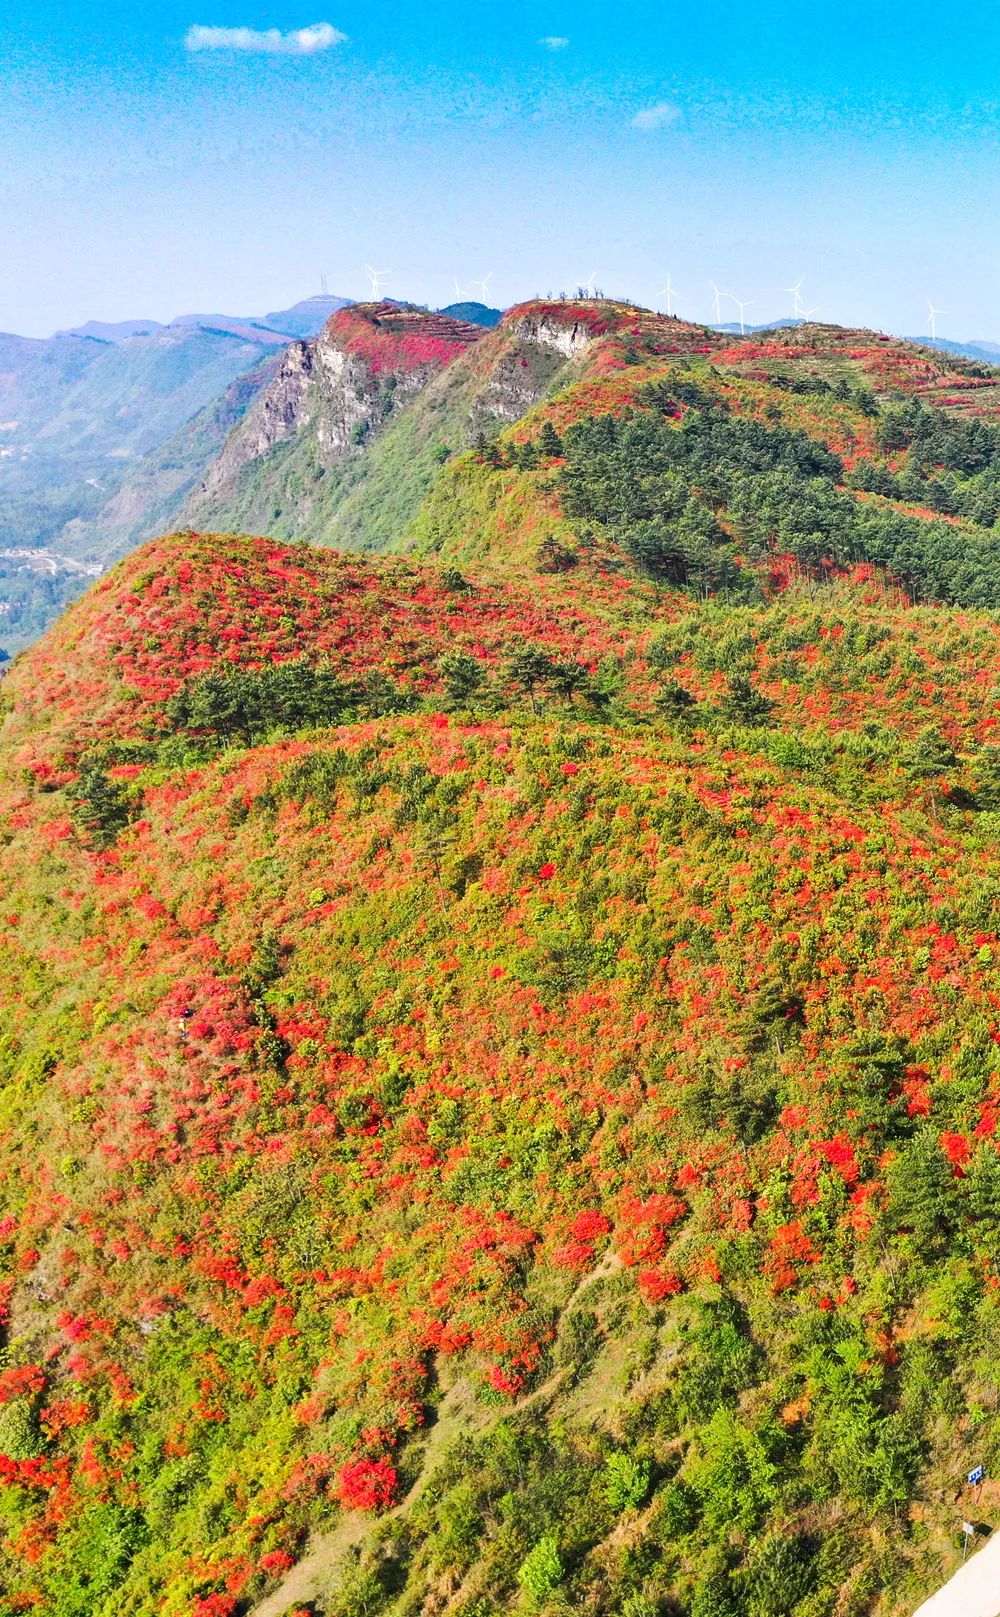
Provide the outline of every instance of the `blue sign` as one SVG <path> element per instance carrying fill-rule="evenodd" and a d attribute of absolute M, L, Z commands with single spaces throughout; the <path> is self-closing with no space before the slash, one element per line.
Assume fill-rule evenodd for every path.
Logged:
<path fill-rule="evenodd" d="M 974 1486 L 984 1481 L 985 1469 L 983 1465 L 979 1465 L 968 1473 L 967 1481 L 969 1485 Z"/>

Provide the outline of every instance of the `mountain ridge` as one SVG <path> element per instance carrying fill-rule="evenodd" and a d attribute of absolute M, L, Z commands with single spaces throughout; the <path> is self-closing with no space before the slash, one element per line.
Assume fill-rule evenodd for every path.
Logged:
<path fill-rule="evenodd" d="M 873 1617 L 910 1610 L 955 1561 L 953 1501 L 971 1462 L 1000 1454 L 994 1371 L 1000 1253 L 997 611 L 1000 606 L 1000 441 L 995 374 L 947 355 L 825 325 L 738 340 L 621 304 L 524 304 L 494 330 L 466 330 L 393 305 L 336 314 L 322 341 L 344 388 L 328 466 L 369 467 L 330 510 L 385 523 L 383 555 L 189 528 L 132 551 L 14 663 L 0 687 L 0 1332 L 0 1579 L 9 1604 L 74 1617 L 246 1617 L 255 1612 L 509 1614 L 574 1606 L 597 1617 Z"/>
<path fill-rule="evenodd" d="M 329 466 L 307 436 L 295 446 L 287 445 L 272 465 L 257 456 L 249 487 L 229 503 L 198 504 L 197 482 L 216 483 L 220 448 L 209 433 L 200 465 L 191 461 L 191 477 L 172 466 L 176 446 L 164 430 L 172 422 L 150 418 L 150 437 L 161 440 L 141 458 L 80 458 L 75 428 L 71 435 L 73 461 L 61 457 L 57 433 L 44 441 L 58 452 L 48 463 L 24 452 L 21 399 L 7 398 L 0 449 L 0 532 L 11 551 L 41 541 L 64 570 L 54 583 L 35 569 L 4 569 L 7 650 L 18 650 L 74 588 L 74 569 L 103 565 L 125 546 L 151 534 L 140 513 L 157 511 L 164 526 L 184 522 L 263 527 L 282 532 L 293 521 L 282 483 L 291 479 L 297 491 L 294 506 L 308 538 L 336 537 L 338 543 L 384 546 L 399 544 L 437 472 L 436 454 L 454 454 L 481 430 L 494 432 L 497 419 L 486 406 L 483 420 L 453 415 L 453 404 L 442 403 L 441 431 L 435 429 L 421 408 L 398 415 L 385 441 L 379 426 L 358 459 Z M 128 345 L 66 336 L 47 349 L 39 340 L 7 338 L 7 372 L 22 375 L 24 387 L 37 374 L 41 407 L 49 416 L 52 398 L 65 396 L 99 360 L 104 370 L 132 352 Z M 144 355 L 143 344 L 182 342 L 193 327 L 163 328 L 173 336 L 132 339 Z M 684 327 L 709 342 L 737 342 L 736 336 L 702 327 Z M 897 340 L 858 332 L 853 339 L 868 350 Z M 196 425 L 178 441 L 185 464 L 200 430 Z M 92 423 L 102 411 L 81 392 L 80 407 Z M 243 339 L 208 333 L 190 338 L 210 345 Z M 249 329 L 246 336 L 265 350 L 279 341 Z M 665 322 L 667 317 L 639 311 L 628 318 Z M 170 507 L 165 491 L 171 487 L 187 505 Z M 256 374 L 256 353 L 248 348 L 242 362 L 251 361 L 247 374 Z M 224 420 L 229 406 L 220 397 L 213 419 Z M 510 370 L 499 390 L 519 391 Z M 592 307 L 606 312 L 617 305 L 602 299 Z M 126 525 L 123 514 L 134 507 L 137 521 Z M 305 300 L 304 307 L 316 316 L 317 300 Z M 526 408 L 533 397 L 529 387 L 519 407 Z M 761 335 L 752 333 L 741 341 L 758 341 Z"/>

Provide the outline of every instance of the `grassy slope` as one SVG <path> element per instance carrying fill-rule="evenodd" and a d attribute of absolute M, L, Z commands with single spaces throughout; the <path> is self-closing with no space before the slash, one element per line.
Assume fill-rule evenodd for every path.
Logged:
<path fill-rule="evenodd" d="M 307 1453 L 344 1461 L 387 1456 L 405 1488 L 421 1459 L 404 1435 L 459 1377 L 487 1403 L 435 1486 L 387 1529 L 393 1556 L 351 1576 L 387 1611 L 393 1579 L 487 1591 L 486 1610 L 507 1610 L 524 1557 L 551 1521 L 570 1590 L 601 1612 L 632 1591 L 697 1599 L 698 1580 L 758 1524 L 795 1543 L 812 1606 L 861 1611 L 916 1558 L 936 1577 L 951 1509 L 936 1493 L 965 1463 L 954 1417 L 978 1422 L 976 1454 L 992 1453 L 988 1347 L 994 1304 L 956 1181 L 950 1262 L 921 1249 L 884 1210 L 887 1160 L 922 1124 L 889 1096 L 908 1071 L 938 1130 L 966 1137 L 993 1100 L 989 1009 L 1000 957 L 989 919 L 993 823 L 916 797 L 892 764 L 836 755 L 813 777 L 767 760 L 768 737 L 704 736 L 695 748 L 648 727 L 596 725 L 564 704 L 442 720 L 421 713 L 217 758 L 175 750 L 143 764 L 145 722 L 186 669 L 210 662 L 220 629 L 241 660 L 267 641 L 424 677 L 439 645 L 476 644 L 495 660 L 520 634 L 623 662 L 640 710 L 650 675 L 626 648 L 645 622 L 723 644 L 731 615 L 606 587 L 602 618 L 569 608 L 560 579 L 454 604 L 399 562 L 383 577 L 355 561 L 190 539 L 139 553 L 12 676 L 5 867 L 7 1048 L 4 1157 L 13 1277 L 10 1363 L 45 1367 L 6 1403 L 2 1432 L 68 1470 L 7 1492 L 8 1579 L 47 1590 L 53 1612 L 192 1612 L 212 1590 L 247 1596 L 295 1545 L 300 1523 L 331 1516 L 324 1470 L 301 1469 Z M 946 712 L 967 749 L 989 722 L 996 655 L 986 621 L 928 609 L 915 615 L 843 586 L 822 602 L 793 595 L 746 623 L 766 650 L 799 626 L 798 677 L 781 661 L 763 686 L 782 702 L 780 731 L 802 735 L 813 692 L 840 692 L 823 726 L 857 734 L 871 721 L 866 666 L 842 637 L 893 623 L 885 714 L 904 734 Z M 111 854 L 89 855 L 72 830 L 61 780 L 86 738 L 122 737 L 143 814 Z M 268 807 L 268 793 L 304 756 L 375 747 L 384 785 L 337 787 L 328 803 Z M 627 1267 L 567 1304 L 608 1241 Z M 910 643 L 933 657 L 936 681 L 906 675 Z M 439 783 L 429 801 L 400 792 L 414 767 Z M 833 1548 L 817 1563 L 808 1545 L 837 1525 Z M 14 1569 L 62 1521 L 55 1548 Z M 775 995 L 803 1004 L 801 1021 L 777 1013 Z M 541 1382 L 542 1400 L 499 1418 Z M 907 1442 L 890 1412 L 904 1400 Z M 346 1612 L 357 1591 L 324 1602 Z"/>
<path fill-rule="evenodd" d="M 1000 414 L 1000 396 L 994 370 L 950 361 L 928 350 L 872 339 L 872 334 L 825 327 L 776 333 L 764 341 L 746 340 L 702 350 L 691 341 L 700 332 L 653 318 L 612 334 L 588 355 L 582 378 L 572 378 L 503 435 L 508 448 L 535 438 L 546 421 L 562 434 L 586 418 L 651 410 L 648 388 L 691 380 L 733 414 L 800 432 L 834 450 L 849 473 L 860 461 L 898 469 L 907 457 L 887 455 L 876 444 L 876 417 L 859 407 L 857 396 L 837 397 L 837 383 L 903 402 L 910 400 L 988 421 Z M 579 524 L 568 521 L 554 492 L 552 467 L 527 473 L 508 463 L 497 470 L 469 452 L 446 466 L 430 491 L 405 540 L 418 554 L 501 573 L 535 563 L 540 542 L 551 537 L 571 553 L 579 553 Z M 898 501 L 888 502 L 901 513 L 932 517 L 935 513 Z M 993 541 L 966 522 L 970 546 Z M 800 383 L 801 391 L 773 385 L 785 380 Z M 859 500 L 881 498 L 858 493 Z"/>
<path fill-rule="evenodd" d="M 0 1375 L 4 1617 L 33 1600 L 56 1617 L 234 1617 L 279 1583 L 310 1528 L 325 1530 L 306 1592 L 326 1614 L 504 1613 L 527 1605 L 644 1617 L 843 1617 L 907 1612 L 950 1564 L 959 1482 L 971 1462 L 1000 1463 L 995 1356 L 1000 1195 L 991 1176 L 1000 1103 L 997 816 L 975 795 L 1000 679 L 993 613 L 904 604 L 868 575 L 793 584 L 768 604 L 700 603 L 643 582 L 605 536 L 564 576 L 529 572 L 543 527 L 571 536 L 553 504 L 555 468 L 492 470 L 465 456 L 448 468 L 418 530 L 479 582 L 467 593 L 423 565 L 191 534 L 145 548 L 94 589 L 4 682 L 9 713 L 0 742 L 0 1060 L 7 1338 Z M 163 706 L 186 677 L 304 654 L 363 684 L 375 669 L 410 711 L 345 710 L 339 724 L 224 750 L 174 733 Z M 856 445 L 867 419 L 852 406 L 777 394 L 748 376 L 726 382 L 733 404 Z M 511 440 L 627 400 L 647 374 L 627 358 L 546 404 Z M 88 755 L 128 801 L 128 824 L 103 851 L 90 844 L 72 790 Z M 603 702 L 518 687 L 511 660 L 526 642 L 589 669 Z M 774 706 L 766 728 L 742 729 L 724 707 L 735 665 Z M 956 751 L 946 779 L 913 774 L 913 747 L 930 721 Z M 484 676 L 473 697 L 449 696 L 440 659 L 460 650 Z M 674 680 L 696 700 L 683 724 L 665 720 L 655 699 Z M 354 1508 L 368 1500 L 408 1505 L 366 1533 Z"/>

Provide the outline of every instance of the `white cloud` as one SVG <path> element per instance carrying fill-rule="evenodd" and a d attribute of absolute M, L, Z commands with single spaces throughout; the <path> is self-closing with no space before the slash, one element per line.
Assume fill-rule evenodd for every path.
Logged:
<path fill-rule="evenodd" d="M 538 43 L 545 48 L 552 51 L 557 51 L 567 48 L 570 44 L 570 40 L 562 36 L 547 36 L 540 39 Z"/>
<path fill-rule="evenodd" d="M 330 24 L 323 22 L 285 33 L 277 29 L 257 30 L 243 27 L 229 28 L 194 25 L 190 27 L 185 38 L 185 46 L 189 51 L 218 50 L 263 54 L 313 55 L 343 42 L 347 36 Z"/>
<path fill-rule="evenodd" d="M 681 109 L 674 104 L 663 101 L 637 112 L 631 121 L 634 128 L 649 131 L 671 126 L 681 121 L 683 115 Z"/>

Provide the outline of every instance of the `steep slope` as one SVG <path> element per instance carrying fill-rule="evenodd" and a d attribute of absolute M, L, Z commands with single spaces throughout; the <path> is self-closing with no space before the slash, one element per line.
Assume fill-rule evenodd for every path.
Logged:
<path fill-rule="evenodd" d="M 238 376 L 223 392 L 156 449 L 145 456 L 130 469 L 116 494 L 89 520 L 82 518 L 69 522 L 59 536 L 60 546 L 85 561 L 105 565 L 169 525 L 170 519 L 216 457 L 229 434 L 243 418 L 262 391 L 271 384 L 283 361 L 283 354 L 272 353 L 259 364 Z"/>
<path fill-rule="evenodd" d="M 110 345 L 90 337 L 61 336 L 48 340 L 24 338 L 10 334 L 0 334 L 0 412 L 4 419 L 5 460 L 23 460 L 30 451 L 32 433 L 39 429 L 52 407 L 53 399 L 60 399 L 82 383 L 90 369 L 106 359 Z"/>
<path fill-rule="evenodd" d="M 53 401 L 51 397 L 34 413 L 32 442 L 35 451 L 126 459 L 153 448 L 242 372 L 258 362 L 275 343 L 277 334 L 260 332 L 237 336 L 208 328 L 173 326 L 146 336 L 130 337 L 119 343 L 103 345 L 98 358 L 86 370 L 77 386 Z"/>
<path fill-rule="evenodd" d="M 444 370 L 483 335 L 480 327 L 388 303 L 353 307 L 335 314 L 315 342 L 292 345 L 280 374 L 230 440 L 184 513 L 186 519 L 303 535 L 324 522 L 331 507 L 335 510 L 351 477 L 336 474 L 353 461 L 367 461 L 366 446 Z"/>

